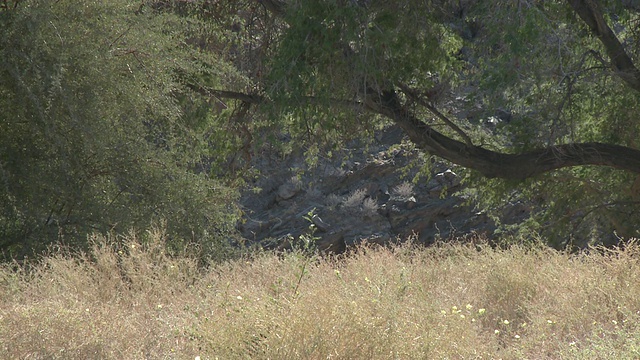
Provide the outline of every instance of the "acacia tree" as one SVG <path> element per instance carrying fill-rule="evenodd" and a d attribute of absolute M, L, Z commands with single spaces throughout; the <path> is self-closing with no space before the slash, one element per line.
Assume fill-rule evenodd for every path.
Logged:
<path fill-rule="evenodd" d="M 201 94 L 230 101 L 239 106 L 258 105 L 280 115 L 277 124 L 299 141 L 316 143 L 353 134 L 366 137 L 377 122 L 390 122 L 400 127 L 418 148 L 484 177 L 475 181 L 481 200 L 512 200 L 513 195 L 537 200 L 542 209 L 535 220 L 539 229 L 562 229 L 555 241 L 557 245 L 566 244 L 573 232 L 583 236 L 598 229 L 627 236 L 637 235 L 640 204 L 640 151 L 636 142 L 640 128 L 636 115 L 640 92 L 640 73 L 638 69 L 639 9 L 630 2 L 585 0 L 545 1 L 534 0 L 477 2 L 471 1 L 309 1 L 259 0 L 245 3 L 254 15 L 238 19 L 242 33 L 252 35 L 251 55 L 260 60 L 243 58 L 248 52 L 237 52 L 236 61 L 254 81 L 245 89 L 198 87 Z M 483 124 L 488 119 L 500 124 L 489 132 Z M 517 188 L 517 192 L 496 191 Z"/>
<path fill-rule="evenodd" d="M 233 68 L 197 49 L 196 40 L 205 32 L 216 32 L 213 27 L 146 2 L 116 1 L 54 1 L 24 0 L 3 3 L 0 9 L 0 197 L 0 251 L 4 256 L 18 257 L 42 250 L 51 242 L 62 240 L 68 245 L 82 247 L 90 233 L 141 231 L 156 223 L 164 223 L 172 245 L 178 246 L 183 242 L 200 241 L 203 249 L 221 249 L 233 234 L 238 212 L 234 205 L 237 192 L 216 176 L 219 163 L 212 153 L 224 159 L 233 142 L 213 112 L 191 92 L 182 79 L 208 78 L 211 84 L 242 83 L 242 77 L 235 75 Z"/>

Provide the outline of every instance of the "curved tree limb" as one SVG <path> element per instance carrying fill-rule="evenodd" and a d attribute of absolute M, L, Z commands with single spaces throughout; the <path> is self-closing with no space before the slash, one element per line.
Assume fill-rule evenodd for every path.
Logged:
<path fill-rule="evenodd" d="M 634 64 L 631 58 L 626 52 L 622 44 L 613 31 L 607 24 L 605 20 L 600 7 L 595 0 L 567 0 L 570 5 L 573 9 L 585 23 L 593 33 L 597 36 L 604 46 L 615 70 L 617 75 L 633 89 L 640 92 L 640 71 Z"/>
<path fill-rule="evenodd" d="M 285 9 L 285 2 L 280 0 L 255 0 L 262 5 L 269 11 L 275 14 L 276 15 L 280 16 L 284 15 Z"/>
<path fill-rule="evenodd" d="M 430 127 L 401 106 L 399 100 L 383 104 L 368 102 L 370 109 L 391 119 L 403 129 L 413 142 L 421 148 L 452 162 L 465 167 L 476 170 L 488 177 L 521 180 L 554 170 L 567 167 L 586 165 L 600 165 L 633 172 L 640 173 L 640 150 L 622 146 L 595 142 L 568 144 L 551 146 L 519 154 L 500 153 L 477 146 L 469 147 L 464 143 L 448 137 Z"/>
<path fill-rule="evenodd" d="M 363 102 L 333 99 L 328 101 L 329 105 L 354 107 L 384 116 L 397 123 L 416 145 L 426 151 L 457 164 L 478 171 L 488 177 L 521 180 L 561 168 L 588 165 L 608 166 L 617 169 L 640 173 L 640 150 L 618 145 L 593 142 L 556 145 L 518 154 L 501 153 L 473 145 L 470 138 L 454 123 L 441 114 L 433 107 L 425 106 L 442 120 L 462 138 L 464 142 L 449 137 L 439 132 L 417 117 L 403 105 L 394 90 L 387 89 L 377 92 L 367 93 Z M 601 11 L 595 0 L 567 0 L 569 4 L 590 29 L 603 43 L 617 75 L 633 89 L 640 92 L 640 72 L 635 66 L 621 43 L 605 21 Z M 248 103 L 257 104 L 267 101 L 265 97 L 220 90 L 207 90 L 205 95 L 238 100 Z M 281 0 L 256 0 L 277 16 L 284 15 L 286 2 Z M 327 100 L 313 97 L 300 97 L 307 104 L 327 104 Z M 400 84 L 400 89 L 415 100 L 410 88 L 405 88 Z"/>
<path fill-rule="evenodd" d="M 493 151 L 477 146 L 469 146 L 463 142 L 447 137 L 416 117 L 401 104 L 396 94 L 394 92 L 369 96 L 364 103 L 354 101 L 334 99 L 328 101 L 332 105 L 363 109 L 386 117 L 398 124 L 414 143 L 422 149 L 459 165 L 478 171 L 488 177 L 521 180 L 562 168 L 585 165 L 600 165 L 633 172 L 640 173 L 640 150 L 622 146 L 593 142 L 551 146 L 519 154 L 510 154 Z M 211 94 L 223 98 L 235 99 L 253 104 L 259 104 L 268 100 L 263 97 L 229 91 L 211 90 Z M 326 104 L 328 100 L 312 97 L 301 98 L 309 104 Z"/>

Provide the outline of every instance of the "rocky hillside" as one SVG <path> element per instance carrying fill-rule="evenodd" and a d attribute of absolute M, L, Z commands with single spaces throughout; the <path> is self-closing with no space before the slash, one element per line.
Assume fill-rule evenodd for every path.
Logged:
<path fill-rule="evenodd" d="M 458 175 L 443 164 L 433 164 L 430 180 L 415 184 L 411 182 L 418 169 L 406 166 L 420 154 L 397 146 L 402 141 L 403 135 L 399 129 L 391 127 L 377 136 L 374 144 L 366 151 L 358 149 L 351 152 L 350 160 L 344 162 L 327 160 L 310 169 L 302 156 L 292 156 L 285 159 L 273 159 L 266 156 L 254 160 L 254 164 L 263 175 L 252 185 L 260 191 L 245 191 L 241 201 L 245 214 L 245 220 L 240 229 L 244 237 L 252 242 L 267 243 L 274 247 L 286 248 L 302 234 L 309 232 L 310 219 L 315 225 L 319 249 L 338 253 L 353 245 L 363 241 L 384 243 L 416 234 L 419 241 L 428 245 L 437 240 L 474 233 L 481 233 L 491 236 L 496 227 L 486 214 L 474 211 L 473 205 L 465 205 L 465 199 L 455 193 L 462 187 Z M 520 204 L 515 204 L 505 212 L 513 221 L 528 215 L 528 208 Z"/>

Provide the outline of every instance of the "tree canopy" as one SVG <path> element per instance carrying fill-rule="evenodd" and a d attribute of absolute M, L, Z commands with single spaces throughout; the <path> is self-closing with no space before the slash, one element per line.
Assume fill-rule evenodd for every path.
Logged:
<path fill-rule="evenodd" d="M 264 0 L 262 17 L 271 24 L 268 38 L 256 37 L 263 58 L 252 89 L 241 92 L 209 88 L 210 95 L 276 108 L 285 120 L 285 130 L 302 129 L 301 141 L 319 142 L 346 134 L 365 136 L 377 122 L 390 122 L 402 128 L 410 140 L 420 149 L 486 177 L 476 182 L 481 200 L 508 201 L 518 196 L 539 201 L 536 227 L 561 230 L 557 242 L 566 243 L 571 236 L 617 232 L 622 236 L 637 235 L 640 176 L 640 151 L 637 146 L 639 124 L 636 117 L 640 88 L 640 72 L 638 68 L 639 7 L 632 2 L 596 1 L 412 1 L 290 1 Z M 245 23 L 244 31 L 255 31 L 252 23 Z M 495 129 L 487 130 L 486 122 L 498 123 Z"/>
<path fill-rule="evenodd" d="M 144 228 L 154 221 L 164 221 L 176 242 L 197 238 L 217 239 L 214 243 L 228 243 L 239 215 L 234 205 L 239 178 L 247 175 L 253 153 L 266 143 L 303 149 L 312 157 L 327 146 L 340 147 L 345 140 L 371 138 L 374 130 L 393 124 L 401 128 L 417 149 L 467 170 L 468 193 L 487 209 L 522 199 L 536 204 L 538 210 L 527 226 L 531 229 L 555 234 L 551 241 L 559 247 L 575 241 L 582 245 L 603 234 L 637 236 L 640 217 L 640 152 L 637 141 L 640 128 L 636 113 L 640 99 L 639 42 L 640 7 L 632 1 L 567 0 L 473 1 L 280 0 L 198 1 L 176 0 L 59 1 L 25 0 L 0 3 L 0 246 L 13 256 L 39 247 L 53 238 L 81 242 L 89 232 L 125 231 L 132 227 Z"/>
<path fill-rule="evenodd" d="M 234 228 L 238 212 L 234 207 L 235 191 L 215 176 L 217 164 L 212 154 L 223 156 L 225 145 L 214 146 L 211 140 L 217 136 L 227 137 L 218 126 L 206 103 L 193 98 L 182 79 L 189 76 L 210 77 L 219 84 L 234 75 L 219 61 L 210 59 L 211 54 L 196 52 L 190 42 L 198 33 L 215 30 L 200 27 L 196 20 L 131 1 L 21 1 L 0 11 L 0 201 L 0 246 L 6 256 L 20 256 L 41 250 L 55 239 L 73 246 L 84 244 L 90 232 L 127 232 L 130 228 L 145 229 L 155 223 L 164 223 L 175 244 L 203 238 L 212 243 L 227 241 Z"/>

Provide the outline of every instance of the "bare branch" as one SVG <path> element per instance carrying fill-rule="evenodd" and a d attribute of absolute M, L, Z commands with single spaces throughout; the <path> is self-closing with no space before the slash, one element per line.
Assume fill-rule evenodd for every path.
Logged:
<path fill-rule="evenodd" d="M 263 5 L 266 9 L 276 15 L 280 16 L 284 15 L 285 9 L 285 2 L 280 0 L 256 0 L 259 4 Z"/>
<path fill-rule="evenodd" d="M 204 96 L 213 98 L 221 102 L 220 98 L 238 100 L 250 104 L 258 105 L 266 102 L 268 99 L 260 95 L 255 95 L 238 92 L 222 90 L 207 89 L 194 85 L 189 85 L 190 88 Z M 325 105 L 360 110 L 364 110 L 364 104 L 356 101 L 328 98 L 321 98 L 310 96 L 302 96 L 296 99 L 301 102 L 301 105 Z"/>
<path fill-rule="evenodd" d="M 398 85 L 402 91 L 406 95 L 427 109 L 446 124 L 459 135 L 460 135 L 468 147 L 472 147 L 473 145 L 471 138 L 459 127 L 451 120 L 443 114 L 432 104 L 426 101 L 421 97 L 417 93 L 414 89 L 412 89 L 405 84 L 399 83 Z"/>
<path fill-rule="evenodd" d="M 551 146 L 520 154 L 501 153 L 476 146 L 469 146 L 465 143 L 451 138 L 435 130 L 403 107 L 397 99 L 392 98 L 396 93 L 368 97 L 364 103 L 346 100 L 329 99 L 330 104 L 369 111 L 386 117 L 398 124 L 414 143 L 422 149 L 459 165 L 476 170 L 488 177 L 521 180 L 561 168 L 585 165 L 600 165 L 633 172 L 640 173 L 640 150 L 622 146 L 593 142 Z M 219 97 L 239 100 L 254 104 L 265 103 L 267 99 L 258 95 L 251 95 L 228 91 L 212 90 L 211 93 Z M 327 100 L 313 97 L 302 97 L 301 99 L 308 104 L 326 105 Z"/>
<path fill-rule="evenodd" d="M 640 92 L 640 71 L 634 64 L 631 58 L 626 52 L 624 47 L 618 39 L 613 31 L 607 24 L 605 20 L 600 7 L 595 0 L 567 0 L 569 4 L 590 29 L 600 40 L 604 46 L 610 59 L 616 74 L 633 89 Z"/>

